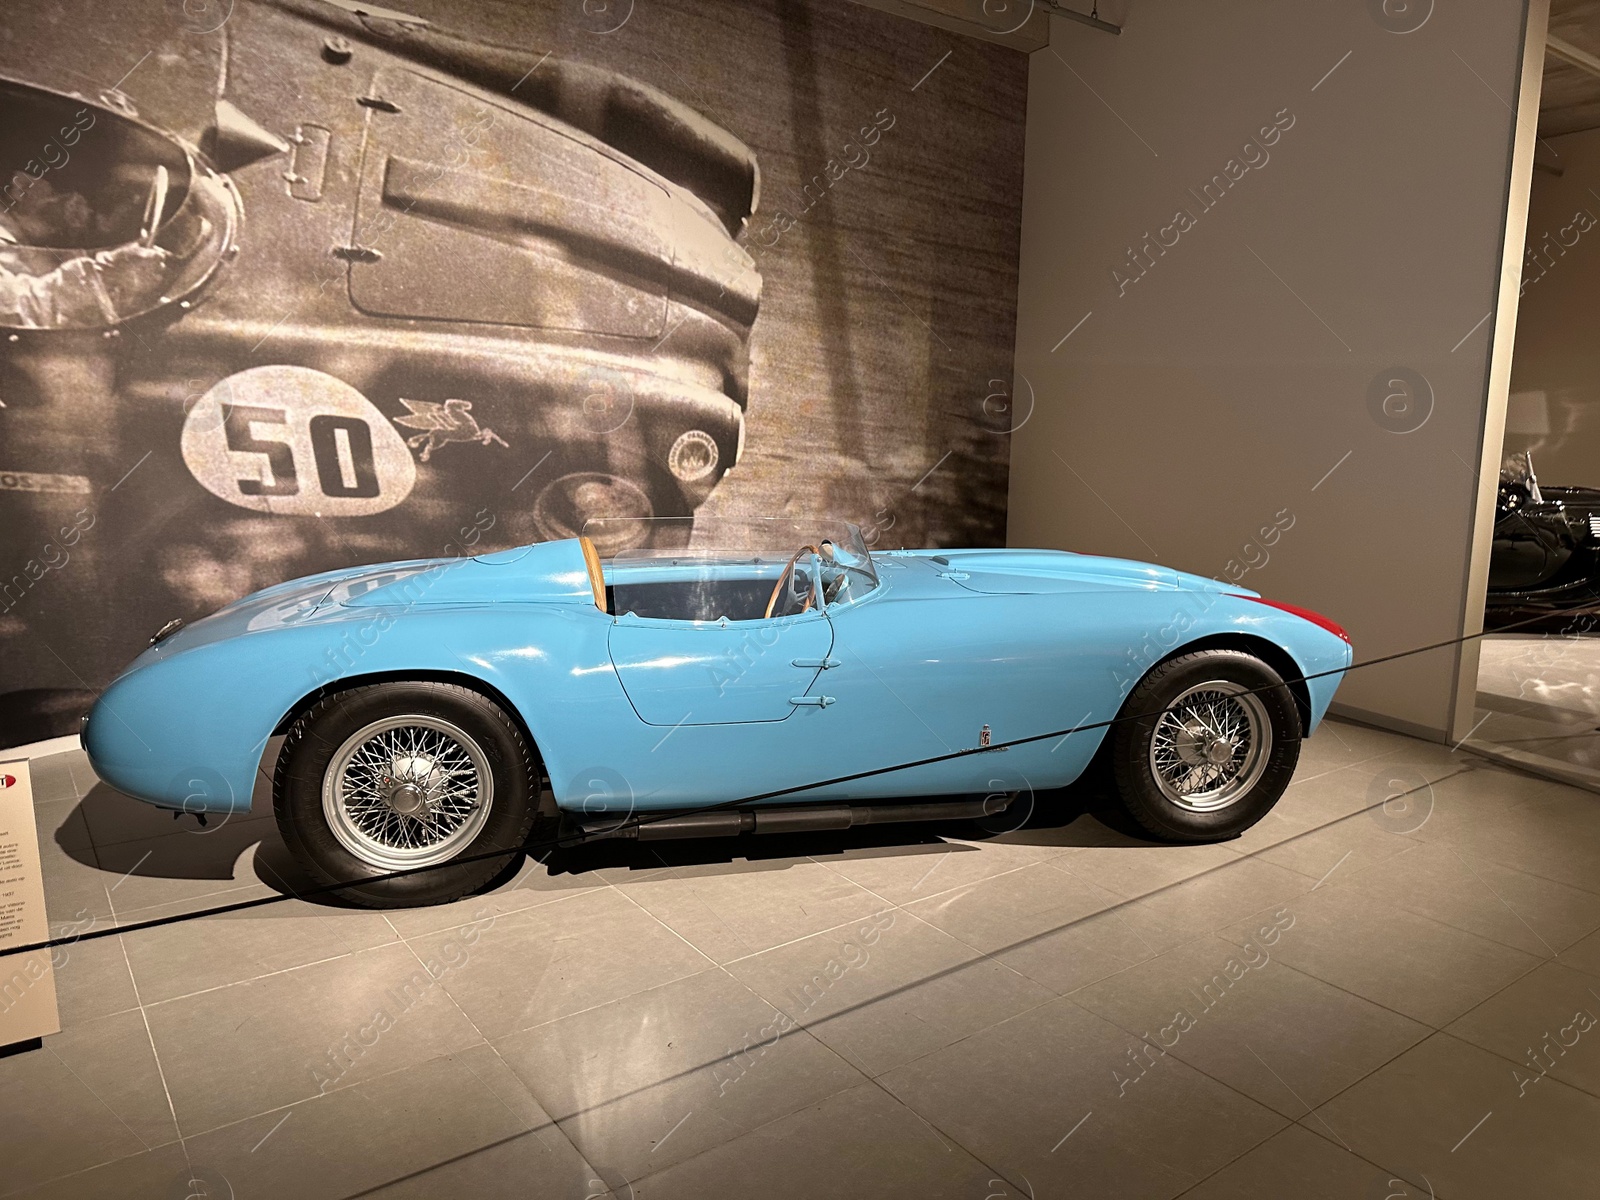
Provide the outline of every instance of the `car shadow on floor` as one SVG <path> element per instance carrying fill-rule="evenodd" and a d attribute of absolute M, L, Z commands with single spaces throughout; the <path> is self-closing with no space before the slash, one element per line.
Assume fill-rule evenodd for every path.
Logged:
<path fill-rule="evenodd" d="M 197 909 L 269 890 L 292 897 L 315 890 L 315 884 L 297 865 L 281 837 L 272 812 L 270 769 L 260 772 L 250 808 L 236 813 L 199 816 L 159 809 L 96 781 L 54 831 L 54 840 L 68 858 L 101 874 L 102 878 L 85 877 L 98 892 L 101 884 L 119 913 L 192 900 Z M 306 899 L 332 907 L 349 907 L 337 897 L 322 895 Z M 129 880 L 171 882 L 171 888 L 127 886 Z"/>
<path fill-rule="evenodd" d="M 1131 848 L 1158 845 L 1137 830 L 1104 783 L 1085 780 L 1065 788 L 1021 796 L 1006 813 L 989 819 L 858 826 L 845 830 L 643 841 L 608 836 L 515 857 L 480 894 L 510 886 L 529 872 L 578 876 L 604 869 L 644 870 L 757 862 L 771 864 L 881 851 L 885 854 L 973 852 L 973 843 L 995 839 L 1014 844 L 1053 846 L 1121 845 Z M 128 879 L 173 881 L 155 897 L 145 888 L 138 908 L 192 900 L 196 910 L 238 899 L 248 889 L 272 891 L 331 908 L 355 907 L 318 887 L 295 863 L 273 820 L 270 795 L 256 795 L 252 808 L 233 815 L 209 817 L 203 826 L 193 815 L 174 816 L 96 783 L 54 835 L 65 855 L 104 874 L 107 891 L 121 910 L 130 889 L 116 890 Z M 907 797 L 906 802 L 937 801 L 939 797 Z"/>
<path fill-rule="evenodd" d="M 1020 797 L 1006 813 L 979 821 L 961 820 L 856 826 L 841 830 L 645 841 L 618 837 L 598 837 L 578 845 L 555 849 L 543 862 L 549 873 L 578 875 L 602 869 L 644 870 L 725 865 L 738 861 L 771 863 L 785 860 L 824 859 L 873 849 L 896 854 L 923 849 L 928 853 L 971 852 L 978 848 L 965 843 L 998 840 L 1013 844 L 1049 846 L 1158 846 L 1128 818 L 1113 792 L 1102 782 L 1084 780 L 1069 786 Z M 938 802 L 942 797 L 908 797 L 898 803 Z"/>

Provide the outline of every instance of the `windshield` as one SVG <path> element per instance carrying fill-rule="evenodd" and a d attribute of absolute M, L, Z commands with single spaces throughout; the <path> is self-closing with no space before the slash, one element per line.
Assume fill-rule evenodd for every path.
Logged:
<path fill-rule="evenodd" d="M 1543 499 L 1534 470 L 1530 450 L 1507 456 L 1503 461 L 1500 476 L 1501 489 L 1508 487 L 1515 488 L 1519 487 L 1528 493 L 1528 498 L 1536 503 L 1541 503 Z"/>
<path fill-rule="evenodd" d="M 237 201 L 221 177 L 197 162 L 173 137 L 110 110 L 20 83 L 0 79 L 0 110 L 7 114 L 0 141 L 0 329 L 101 329 L 177 302 L 200 287 L 218 267 L 237 230 Z"/>
<path fill-rule="evenodd" d="M 635 543 L 639 548 L 619 550 L 602 564 L 611 613 L 646 618 L 718 622 L 788 617 L 858 599 L 877 586 L 876 572 L 859 528 L 847 522 L 804 518 L 701 518 L 696 520 L 665 518 L 613 518 L 588 521 L 583 532 L 599 546 Z"/>

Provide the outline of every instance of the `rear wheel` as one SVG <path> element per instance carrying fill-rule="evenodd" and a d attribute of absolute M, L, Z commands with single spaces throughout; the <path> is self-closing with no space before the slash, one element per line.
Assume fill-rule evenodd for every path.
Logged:
<path fill-rule="evenodd" d="M 1240 651 L 1210 650 L 1179 656 L 1157 665 L 1131 692 L 1112 735 L 1112 764 L 1119 793 L 1130 814 L 1146 829 L 1164 839 L 1188 842 L 1216 841 L 1235 836 L 1261 819 L 1285 792 L 1297 762 L 1302 731 L 1298 706 L 1279 674 L 1260 659 Z"/>
<path fill-rule="evenodd" d="M 535 766 L 531 750 L 514 721 L 490 699 L 458 685 L 432 682 L 397 682 L 367 686 L 329 696 L 296 721 L 284 743 L 274 781 L 275 813 L 282 836 L 301 867 L 321 886 L 354 881 L 336 894 L 367 907 L 392 907 L 445 903 L 480 889 L 505 870 L 517 847 L 526 844 L 536 817 Z M 363 879 L 417 868 L 416 873 L 364 883 Z"/>

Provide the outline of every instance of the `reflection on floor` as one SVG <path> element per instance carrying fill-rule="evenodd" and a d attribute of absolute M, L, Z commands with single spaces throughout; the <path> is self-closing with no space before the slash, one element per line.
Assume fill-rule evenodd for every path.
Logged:
<path fill-rule="evenodd" d="M 1481 647 L 1474 732 L 1465 744 L 1480 753 L 1600 792 L 1600 636 L 1583 636 L 1507 634 L 1486 636 Z"/>
<path fill-rule="evenodd" d="M 64 1029 L 40 1050 L 0 1061 L 0 1188 L 53 1197 L 794 1197 L 1424 1197 L 1593 1196 L 1600 1146 L 1600 799 L 1408 738 L 1330 722 L 1306 746 L 1297 778 L 1276 813 L 1227 846 L 1160 847 L 1129 835 L 1095 796 L 1043 796 L 1029 827 L 986 839 L 956 840 L 905 828 L 794 839 L 612 846 L 525 868 L 495 891 L 451 906 L 380 914 L 291 902 L 63 947 L 59 980 Z M 261 895 L 292 879 L 267 808 L 200 832 L 108 791 L 73 750 L 34 764 L 52 928 L 79 931 Z"/>

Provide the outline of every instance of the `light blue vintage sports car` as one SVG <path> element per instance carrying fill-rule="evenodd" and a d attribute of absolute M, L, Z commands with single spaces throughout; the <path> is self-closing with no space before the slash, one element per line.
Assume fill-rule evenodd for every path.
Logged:
<path fill-rule="evenodd" d="M 190 625 L 174 620 L 104 693 L 85 722 L 84 744 L 101 779 L 154 805 L 200 814 L 246 809 L 271 736 L 285 733 L 274 774 L 275 813 L 286 842 L 313 878 L 373 907 L 444 902 L 488 884 L 543 817 L 614 836 L 653 837 L 775 832 L 994 813 L 1015 793 L 1057 787 L 1104 763 L 1132 815 L 1160 838 L 1198 842 L 1232 837 L 1264 816 L 1288 785 L 1303 738 L 1322 717 L 1353 652 L 1342 629 L 1319 615 L 1161 566 L 1050 550 L 868 551 L 856 526 L 822 521 L 700 521 L 688 549 L 626 551 L 602 562 L 593 544 L 660 544 L 660 539 L 592 525 L 587 536 L 463 558 L 400 562 L 326 573 L 265 589 Z"/>

